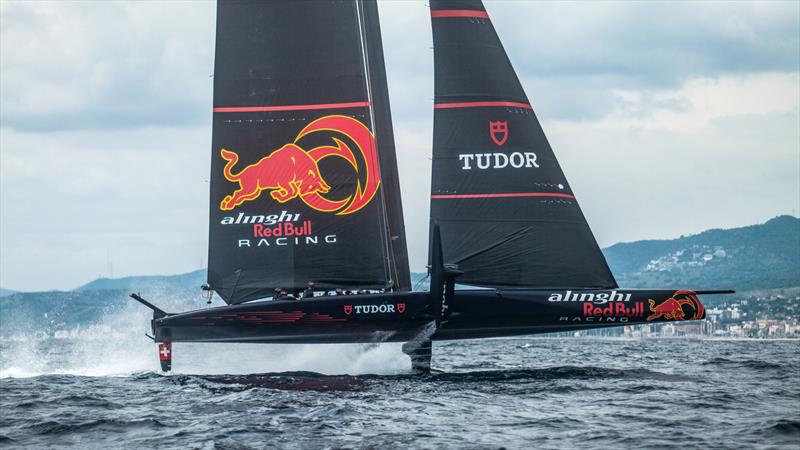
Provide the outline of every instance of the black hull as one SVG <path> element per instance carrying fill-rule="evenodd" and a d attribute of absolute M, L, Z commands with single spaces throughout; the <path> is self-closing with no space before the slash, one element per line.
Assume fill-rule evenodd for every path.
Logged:
<path fill-rule="evenodd" d="M 414 292 L 316 297 L 312 299 L 263 301 L 173 314 L 153 319 L 153 330 L 156 342 L 338 343 L 403 342 L 422 339 L 447 340 L 498 337 L 670 321 L 698 320 L 706 317 L 703 307 L 693 291 L 659 290 L 480 290 L 456 291 L 445 319 L 436 330 L 429 292 Z"/>

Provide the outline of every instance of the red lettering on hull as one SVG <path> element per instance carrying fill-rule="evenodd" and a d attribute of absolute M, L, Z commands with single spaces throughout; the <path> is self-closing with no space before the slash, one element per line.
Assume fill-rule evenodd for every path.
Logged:
<path fill-rule="evenodd" d="M 583 317 L 625 317 L 627 318 L 644 317 L 644 306 L 642 302 L 637 302 L 631 307 L 630 307 L 623 303 L 610 303 L 605 306 L 597 306 L 591 303 L 584 303 L 583 308 Z"/>

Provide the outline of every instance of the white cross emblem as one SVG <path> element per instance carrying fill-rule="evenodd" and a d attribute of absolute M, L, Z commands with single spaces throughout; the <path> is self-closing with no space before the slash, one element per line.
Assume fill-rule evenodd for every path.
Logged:
<path fill-rule="evenodd" d="M 164 345 L 160 351 L 161 355 L 165 358 L 169 357 L 170 353 L 170 351 L 168 347 Z"/>

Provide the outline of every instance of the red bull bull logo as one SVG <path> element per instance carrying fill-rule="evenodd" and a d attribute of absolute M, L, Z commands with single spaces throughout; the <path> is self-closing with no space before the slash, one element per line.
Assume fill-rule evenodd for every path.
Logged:
<path fill-rule="evenodd" d="M 220 209 L 226 211 L 260 197 L 263 191 L 268 191 L 274 202 L 283 203 L 298 198 L 315 210 L 343 215 L 358 211 L 370 202 L 379 188 L 380 178 L 375 137 L 365 125 L 351 116 L 331 115 L 315 120 L 302 129 L 293 142 L 289 143 L 236 173 L 232 172 L 239 159 L 238 153 L 222 148 L 219 154 L 226 162 L 223 172 L 226 179 L 240 186 L 220 202 Z M 354 192 L 342 199 L 332 199 L 324 196 L 332 190 L 320 172 L 318 162 L 329 157 L 339 157 L 348 162 L 359 178 Z M 332 136 L 333 145 L 319 146 L 306 151 L 297 144 L 303 138 L 319 131 L 330 131 L 340 134 L 339 138 Z M 350 144 L 344 142 L 341 137 L 346 137 Z M 359 152 L 354 153 L 352 146 Z"/>
<path fill-rule="evenodd" d="M 693 291 L 685 290 L 679 290 L 674 293 L 673 296 L 656 305 L 654 300 L 650 299 L 648 301 L 651 314 L 646 320 L 650 321 L 662 318 L 666 320 L 674 320 L 678 321 L 687 320 L 698 320 L 704 318 L 704 308 L 696 295 Z"/>

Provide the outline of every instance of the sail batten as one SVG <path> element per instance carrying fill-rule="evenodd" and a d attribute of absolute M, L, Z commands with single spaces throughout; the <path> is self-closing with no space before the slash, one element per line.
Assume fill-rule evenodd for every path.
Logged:
<path fill-rule="evenodd" d="M 458 278 L 460 283 L 494 287 L 550 287 L 554 286 L 615 287 L 616 283 L 592 234 L 569 184 L 546 138 L 533 109 L 493 27 L 490 17 L 479 0 L 430 0 L 434 47 L 435 84 L 433 158 L 431 193 L 431 226 L 438 224 L 446 264 L 455 264 L 465 273 Z"/>
<path fill-rule="evenodd" d="M 211 111 L 222 113 L 251 112 L 293 111 L 317 110 L 328 109 L 357 108 L 371 107 L 370 101 L 356 101 L 354 102 L 349 102 L 322 104 L 286 105 L 243 106 L 235 107 L 214 107 Z"/>
<path fill-rule="evenodd" d="M 514 108 L 533 109 L 531 105 L 527 103 L 520 102 L 504 101 L 492 100 L 490 101 L 455 102 L 449 102 L 435 103 L 433 108 L 438 109 L 463 108 L 494 107 L 507 107 Z"/>
<path fill-rule="evenodd" d="M 300 2 L 289 0 L 218 0 L 215 63 L 209 241 L 209 285 L 229 304 L 273 296 L 275 289 L 300 290 L 313 281 L 316 289 L 357 288 L 369 289 L 397 288 L 396 273 L 408 270 L 407 260 L 397 256 L 405 253 L 405 237 L 395 253 L 389 250 L 392 209 L 396 206 L 388 200 L 398 188 L 393 143 L 382 122 L 391 119 L 384 100 L 375 94 L 375 79 L 386 79 L 382 68 L 371 61 L 383 58 L 382 49 L 372 50 L 368 22 L 376 20 L 360 0 L 312 0 Z"/>

